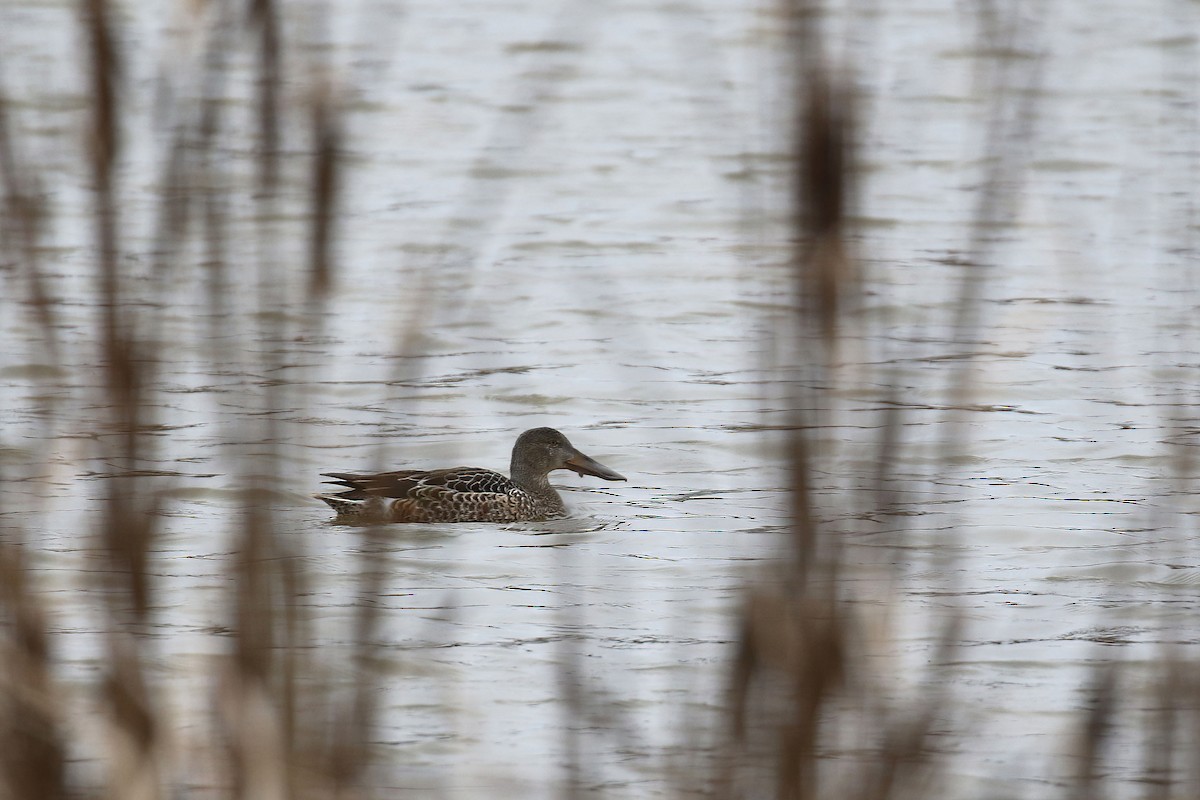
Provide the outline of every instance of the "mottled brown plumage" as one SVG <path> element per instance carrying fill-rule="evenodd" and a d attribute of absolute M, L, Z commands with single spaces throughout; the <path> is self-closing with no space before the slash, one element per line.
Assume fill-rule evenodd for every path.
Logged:
<path fill-rule="evenodd" d="M 372 522 L 500 522 L 539 520 L 565 515 L 565 508 L 561 499 L 548 480 L 548 473 L 559 468 L 612 480 L 626 480 L 622 476 L 575 449 L 562 433 L 550 428 L 538 428 L 524 432 L 514 445 L 509 478 L 493 471 L 474 467 L 459 467 L 431 471 L 405 470 L 375 474 L 325 473 L 335 484 L 346 487 L 345 491 L 315 495 L 332 507 L 339 517 Z"/>

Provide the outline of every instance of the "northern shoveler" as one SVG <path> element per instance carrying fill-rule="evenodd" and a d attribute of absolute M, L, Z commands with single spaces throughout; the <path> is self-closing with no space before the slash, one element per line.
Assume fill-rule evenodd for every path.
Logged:
<path fill-rule="evenodd" d="M 542 427 L 521 433 L 513 448 L 509 477 L 482 468 L 464 467 L 428 471 L 406 470 L 375 474 L 323 473 L 335 484 L 346 487 L 344 491 L 314 495 L 333 508 L 339 518 L 377 522 L 504 522 L 541 520 L 565 515 L 565 505 L 547 478 L 550 471 L 564 469 L 613 481 L 627 479 L 577 450 L 559 430 Z"/>

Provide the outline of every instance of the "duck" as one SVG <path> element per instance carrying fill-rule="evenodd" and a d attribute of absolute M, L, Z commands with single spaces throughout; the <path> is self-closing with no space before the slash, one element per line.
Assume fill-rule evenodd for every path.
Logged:
<path fill-rule="evenodd" d="M 371 474 L 334 472 L 321 474 L 344 490 L 313 495 L 330 506 L 341 521 L 372 523 L 380 522 L 428 523 L 537 521 L 566 516 L 566 508 L 559 494 L 549 483 L 548 473 L 562 469 L 611 481 L 626 481 L 625 477 L 576 449 L 564 434 L 553 428 L 539 427 L 524 432 L 517 438 L 512 451 L 509 476 L 478 467 L 458 467 L 430 470 L 403 470 Z"/>

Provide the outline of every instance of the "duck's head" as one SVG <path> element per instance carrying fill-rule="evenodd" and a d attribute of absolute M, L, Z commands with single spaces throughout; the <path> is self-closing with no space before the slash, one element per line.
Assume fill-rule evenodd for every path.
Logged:
<path fill-rule="evenodd" d="M 576 449 L 562 433 L 552 428 L 542 427 L 523 432 L 515 443 L 512 456 L 512 474 L 538 475 L 543 476 L 554 470 L 564 469 L 573 471 L 580 475 L 590 475 L 612 481 L 623 481 L 627 479 Z"/>

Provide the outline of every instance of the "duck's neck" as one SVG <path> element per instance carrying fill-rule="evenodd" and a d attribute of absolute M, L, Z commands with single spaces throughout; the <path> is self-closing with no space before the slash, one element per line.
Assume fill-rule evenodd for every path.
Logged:
<path fill-rule="evenodd" d="M 510 476 L 512 481 L 525 491 L 536 498 L 561 506 L 561 500 L 557 492 L 549 483 L 548 474 L 527 468 L 520 464 L 514 459 L 510 466 Z"/>

